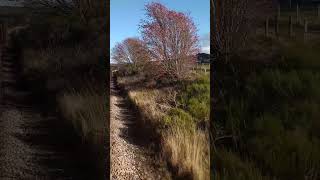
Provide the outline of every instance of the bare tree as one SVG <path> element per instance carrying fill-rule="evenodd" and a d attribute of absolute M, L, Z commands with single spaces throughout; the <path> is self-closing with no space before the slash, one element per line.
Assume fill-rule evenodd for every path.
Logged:
<path fill-rule="evenodd" d="M 150 61 L 149 54 L 149 53 L 144 42 L 137 38 L 128 38 L 123 41 L 123 42 L 116 44 L 112 51 L 112 58 L 119 64 L 123 64 L 128 65 L 128 67 L 132 70 L 136 72 L 141 72 L 146 69 L 144 68 L 147 66 L 149 59 Z"/>
<path fill-rule="evenodd" d="M 245 47 L 245 45 L 248 39 L 248 35 L 256 30 L 255 27 L 259 22 L 259 18 L 267 18 L 269 11 L 273 6 L 273 0 L 259 0 L 261 1 L 253 0 L 212 0 L 213 9 L 214 13 L 214 23 L 213 42 L 212 46 L 217 56 L 224 57 L 226 61 L 229 61 L 230 56 L 238 51 L 241 47 Z"/>
<path fill-rule="evenodd" d="M 89 19 L 93 17 L 101 16 L 105 16 L 105 9 L 106 1 L 102 0 L 25 0 L 23 4 L 27 7 L 38 8 L 44 8 L 54 10 L 59 13 L 67 15 L 72 14 L 76 14 L 80 16 L 82 20 L 86 23 L 88 23 Z"/>
<path fill-rule="evenodd" d="M 165 76 L 169 78 L 180 79 L 185 78 L 189 69 L 189 65 L 195 61 L 195 56 L 199 51 L 198 39 L 196 26 L 194 24 L 191 17 L 183 13 L 170 10 L 160 3 L 151 3 L 146 5 L 147 19 L 141 24 L 143 40 L 145 41 L 151 53 L 152 59 L 158 63 L 154 64 L 159 64 L 158 73 L 165 74 Z"/>

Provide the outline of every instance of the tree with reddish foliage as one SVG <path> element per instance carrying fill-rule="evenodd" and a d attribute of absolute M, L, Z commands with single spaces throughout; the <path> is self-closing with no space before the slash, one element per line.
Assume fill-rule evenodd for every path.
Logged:
<path fill-rule="evenodd" d="M 191 17 L 183 13 L 170 10 L 160 3 L 151 3 L 147 5 L 146 4 L 147 20 L 143 21 L 141 25 L 142 32 L 142 36 L 150 52 L 151 57 L 153 61 L 157 61 L 158 67 L 156 72 L 158 77 L 163 77 L 175 79 L 182 79 L 186 77 L 190 69 L 190 65 L 196 61 L 196 55 L 199 51 L 197 29 Z"/>
<path fill-rule="evenodd" d="M 125 65 L 130 68 L 129 69 L 130 72 L 142 72 L 146 67 L 150 59 L 148 50 L 147 49 L 145 43 L 141 40 L 137 38 L 128 38 L 123 41 L 123 42 L 116 44 L 112 51 L 112 55 L 114 60 L 120 64 Z"/>

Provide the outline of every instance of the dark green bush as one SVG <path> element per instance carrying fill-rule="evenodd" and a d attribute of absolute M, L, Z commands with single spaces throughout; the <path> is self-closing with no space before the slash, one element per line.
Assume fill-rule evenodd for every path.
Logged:
<path fill-rule="evenodd" d="M 185 83 L 182 88 L 181 94 L 179 95 L 178 100 L 182 107 L 184 109 L 190 113 L 196 122 L 207 121 L 208 121 L 210 112 L 210 80 L 209 76 L 204 74 L 200 76 L 197 80 L 190 83 L 190 82 Z"/>
<path fill-rule="evenodd" d="M 213 178 L 211 179 L 228 180 L 258 180 L 271 179 L 264 176 L 262 174 L 259 170 L 259 169 L 254 166 L 254 163 L 247 161 L 242 160 L 239 156 L 232 152 L 225 150 L 221 150 L 217 152 L 216 152 L 212 158 L 214 163 L 214 169 L 215 169 L 212 173 Z"/>
<path fill-rule="evenodd" d="M 216 75 L 219 79 L 214 81 L 217 85 L 219 80 L 219 92 L 223 92 L 223 96 L 215 96 L 221 98 L 214 106 L 221 108 L 215 112 L 214 122 L 215 132 L 212 136 L 216 138 L 227 136 L 233 137 L 231 142 L 226 138 L 220 140 L 218 144 L 213 144 L 216 150 L 212 153 L 214 157 L 211 161 L 213 165 L 214 177 L 218 179 L 282 179 L 286 180 L 297 179 L 320 179 L 320 135 L 319 131 L 320 123 L 319 119 L 320 115 L 320 75 L 319 69 L 320 47 L 315 43 L 309 45 L 291 44 L 281 46 L 280 56 L 273 60 L 272 65 L 257 63 L 250 64 L 252 72 L 248 72 L 248 63 L 234 62 L 236 69 L 233 73 L 227 74 L 229 68 L 228 65 L 218 67 L 226 69 L 218 69 Z"/>

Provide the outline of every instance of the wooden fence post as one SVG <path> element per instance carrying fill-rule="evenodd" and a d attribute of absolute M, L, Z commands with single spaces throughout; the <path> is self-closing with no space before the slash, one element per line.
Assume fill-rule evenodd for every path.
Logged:
<path fill-rule="evenodd" d="M 304 41 L 308 40 L 307 39 L 308 31 L 308 22 L 305 18 L 304 23 Z"/>
<path fill-rule="evenodd" d="M 267 18 L 265 24 L 265 36 L 268 37 L 269 35 L 269 18 Z"/>
<path fill-rule="evenodd" d="M 304 33 L 308 33 L 308 22 L 305 18 L 304 25 Z"/>

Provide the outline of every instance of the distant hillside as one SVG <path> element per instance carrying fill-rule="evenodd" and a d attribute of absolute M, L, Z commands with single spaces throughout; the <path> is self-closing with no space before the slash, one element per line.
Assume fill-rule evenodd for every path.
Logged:
<path fill-rule="evenodd" d="M 198 55 L 197 53 L 197 63 L 204 64 L 210 63 L 210 54 L 203 53 L 199 53 Z"/>

